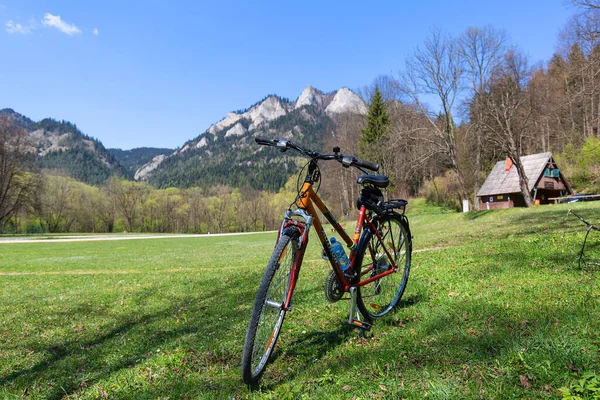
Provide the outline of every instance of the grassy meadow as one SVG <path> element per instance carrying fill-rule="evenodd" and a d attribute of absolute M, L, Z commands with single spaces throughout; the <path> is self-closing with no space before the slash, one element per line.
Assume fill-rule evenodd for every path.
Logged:
<path fill-rule="evenodd" d="M 410 280 L 400 309 L 378 321 L 364 340 L 347 324 L 348 300 L 327 304 L 321 288 L 328 272 L 316 236 L 312 236 L 291 311 L 286 318 L 273 362 L 269 366 L 260 387 L 251 390 L 240 382 L 240 361 L 243 342 L 253 301 L 276 236 L 272 233 L 238 236 L 174 238 L 126 241 L 14 243 L 0 245 L 0 398 L 63 399 L 164 399 L 197 398 L 232 399 L 253 398 L 278 399 L 315 398 L 351 399 L 406 398 L 460 399 L 553 398 L 562 396 L 559 388 L 570 387 L 573 394 L 580 379 L 589 398 L 594 395 L 594 380 L 600 380 L 600 266 L 578 267 L 577 258 L 585 233 L 585 225 L 567 213 L 569 207 L 600 226 L 600 202 L 460 214 L 442 211 L 415 199 L 408 210 L 414 241 L 414 253 Z M 600 232 L 591 232 L 588 259 L 600 261 Z"/>

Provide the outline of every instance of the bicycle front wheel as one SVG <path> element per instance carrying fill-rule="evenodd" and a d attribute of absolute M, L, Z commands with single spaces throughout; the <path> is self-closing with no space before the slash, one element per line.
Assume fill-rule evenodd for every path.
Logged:
<path fill-rule="evenodd" d="M 289 229 L 281 235 L 268 264 L 255 301 L 245 340 L 242 358 L 242 379 L 247 384 L 253 384 L 258 382 L 265 369 L 276 343 L 286 312 L 283 308 L 290 286 L 291 271 L 296 257 L 299 233 L 297 229 Z"/>
<path fill-rule="evenodd" d="M 402 216 L 395 214 L 388 214 L 375 219 L 378 232 L 381 236 L 381 241 L 376 234 L 369 229 L 365 230 L 357 248 L 356 261 L 357 271 L 362 281 L 392 269 L 392 264 L 388 252 L 397 268 L 395 272 L 358 288 L 357 305 L 362 315 L 369 320 L 381 317 L 390 312 L 399 302 L 405 290 L 408 280 L 411 262 L 412 240 L 407 220 Z"/>

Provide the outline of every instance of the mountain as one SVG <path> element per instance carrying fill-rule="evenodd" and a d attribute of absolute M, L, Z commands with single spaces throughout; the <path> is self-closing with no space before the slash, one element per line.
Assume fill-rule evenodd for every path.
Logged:
<path fill-rule="evenodd" d="M 75 124 L 65 121 L 59 121 L 49 118 L 36 122 L 8 108 L 0 110 L 0 116 L 4 116 L 14 121 L 15 125 L 24 129 L 28 135 L 28 152 L 34 156 L 36 166 L 42 169 L 58 170 L 78 180 L 91 184 L 100 184 L 113 175 L 128 176 L 127 171 L 98 140 L 82 133 Z"/>
<path fill-rule="evenodd" d="M 183 144 L 180 148 L 168 155 L 158 155 L 136 171 L 135 180 L 146 180 L 159 187 L 177 186 L 182 187 L 200 186 L 207 187 L 217 184 L 225 184 L 236 187 L 249 186 L 257 189 L 276 190 L 282 186 L 290 176 L 298 170 L 300 165 L 299 157 L 292 152 L 273 157 L 273 153 L 255 144 L 254 137 L 261 136 L 286 138 L 310 148 L 321 149 L 335 129 L 335 119 L 346 114 L 367 114 L 367 106 L 361 98 L 346 87 L 332 93 L 325 93 L 308 85 L 294 102 L 275 95 L 270 95 L 246 109 L 229 113 L 199 136 Z"/>
<path fill-rule="evenodd" d="M 336 130 L 335 120 L 347 114 L 366 114 L 367 106 L 359 96 L 346 88 L 330 93 L 325 93 L 311 86 L 307 86 L 296 100 L 292 101 L 273 94 L 266 97 L 246 109 L 228 113 L 224 118 L 209 127 L 206 131 L 175 150 L 144 147 L 130 150 L 106 149 L 100 141 L 84 134 L 73 123 L 47 118 L 37 122 L 9 108 L 0 110 L 0 116 L 6 116 L 28 133 L 30 151 L 38 168 L 59 171 L 88 184 L 100 184 L 114 174 L 136 180 L 145 180 L 158 187 L 208 187 L 219 184 L 276 191 L 303 165 L 298 155 L 291 152 L 274 156 L 273 152 L 255 144 L 254 137 L 258 136 L 287 138 L 312 149 L 321 149 Z"/>
<path fill-rule="evenodd" d="M 108 149 L 109 153 L 125 168 L 128 170 L 128 176 L 134 177 L 136 171 L 147 163 L 151 162 L 151 160 L 162 155 L 165 156 L 172 153 L 175 149 L 161 148 L 142 147 L 129 150 L 124 150 L 113 148 Z"/>
<path fill-rule="evenodd" d="M 27 117 L 20 114 L 9 108 L 5 108 L 0 110 L 0 116 L 5 116 L 12 120 L 14 124 L 26 130 L 30 129 L 36 123 Z"/>

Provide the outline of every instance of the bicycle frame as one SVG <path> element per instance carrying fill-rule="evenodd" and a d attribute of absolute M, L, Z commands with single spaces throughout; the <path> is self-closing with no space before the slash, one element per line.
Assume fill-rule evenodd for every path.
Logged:
<path fill-rule="evenodd" d="M 247 330 L 242 357 L 242 378 L 247 385 L 254 385 L 259 381 L 271 356 L 287 311 L 292 311 L 292 300 L 309 240 L 310 229 L 314 225 L 323 249 L 323 258 L 328 259 L 332 269 L 325 280 L 325 298 L 332 303 L 342 299 L 348 300 L 349 308 L 348 324 L 361 330 L 361 335 L 371 328 L 376 319 L 385 315 L 397 305 L 406 287 L 410 267 L 411 237 L 407 219 L 404 214 L 407 201 L 399 199 L 385 201 L 381 190 L 389 185 L 389 178 L 383 175 L 374 175 L 366 170 L 377 172 L 380 165 L 362 159 L 352 154 L 343 154 L 338 146 L 332 147 L 333 154 L 323 154 L 300 146 L 286 139 L 275 139 L 255 137 L 256 144 L 278 148 L 283 152 L 293 150 L 309 160 L 302 170 L 308 169 L 302 186 L 291 206 L 286 210 L 275 247 L 266 269 L 255 300 Z M 345 168 L 354 167 L 364 174 L 356 182 L 363 185 L 359 200 L 359 213 L 353 236 L 344 230 L 317 194 L 320 177 L 318 161 L 338 161 Z M 350 248 L 349 265 L 342 265 L 334 254 L 322 222 L 323 217 L 331 224 L 332 230 Z M 381 281 L 385 277 L 394 273 L 398 274 Z"/>
<path fill-rule="evenodd" d="M 298 278 L 305 251 L 307 247 L 310 228 L 314 225 L 319 239 L 341 286 L 345 292 L 349 292 L 351 287 L 360 287 L 397 271 L 395 260 L 384 243 L 381 234 L 367 213 L 367 209 L 363 205 L 360 209 L 353 239 L 349 236 L 337 221 L 317 194 L 313 189 L 314 181 L 319 178 L 314 176 L 314 169 L 309 167 L 309 172 L 304 182 L 298 199 L 296 203 L 297 209 L 293 211 L 288 209 L 284 216 L 284 220 L 280 229 L 279 236 L 288 227 L 294 226 L 300 229 L 300 237 L 298 241 L 298 251 L 295 258 L 291 273 L 287 297 L 283 307 L 286 311 L 291 309 L 291 300 Z M 354 279 L 356 251 L 363 229 L 369 229 L 377 238 L 391 263 L 391 269 L 364 280 Z M 315 205 L 325 217 L 351 250 L 349 258 L 350 266 L 346 272 L 342 271 L 336 261 L 326 234 L 316 210 Z M 367 270 L 361 272 L 361 276 L 370 272 L 375 266 L 371 265 Z M 305 221 L 301 222 L 291 219 L 298 216 Z"/>

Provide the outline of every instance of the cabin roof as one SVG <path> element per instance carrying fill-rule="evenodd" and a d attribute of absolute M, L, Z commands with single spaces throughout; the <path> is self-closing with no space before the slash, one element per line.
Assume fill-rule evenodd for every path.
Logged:
<path fill-rule="evenodd" d="M 506 161 L 497 162 L 476 196 L 488 196 L 512 193 L 517 193 L 521 192 L 519 184 L 519 179 L 516 167 L 513 164 L 508 172 L 505 171 Z M 529 187 L 532 189 L 544 171 L 548 162 L 552 159 L 552 152 L 546 152 L 520 157 L 528 182 Z"/>

